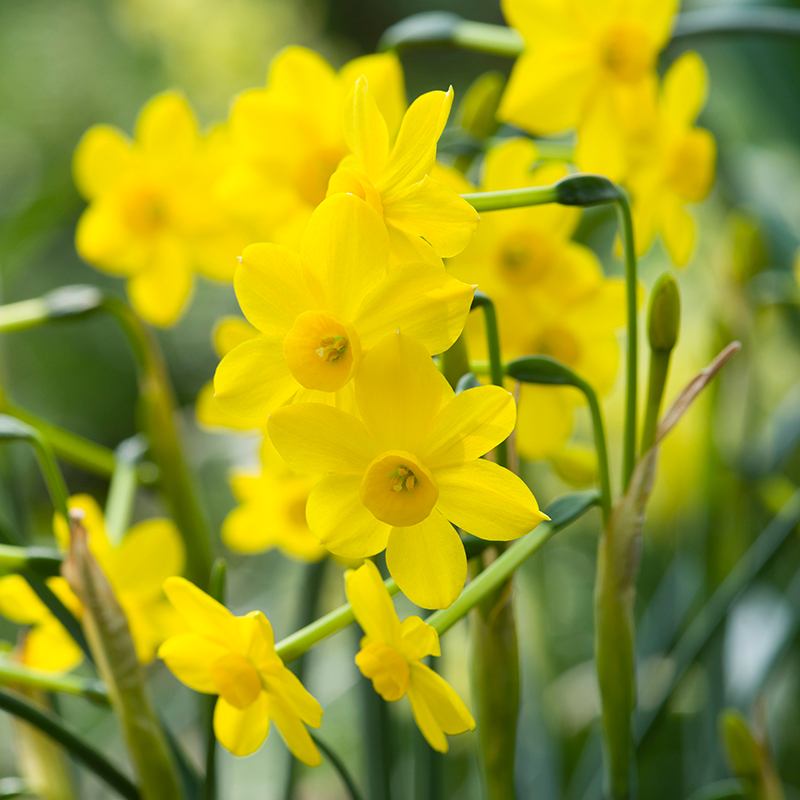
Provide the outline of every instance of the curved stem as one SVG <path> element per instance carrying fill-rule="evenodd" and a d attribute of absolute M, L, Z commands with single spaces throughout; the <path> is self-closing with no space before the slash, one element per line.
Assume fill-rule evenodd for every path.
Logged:
<path fill-rule="evenodd" d="M 461 194 L 463 198 L 470 203 L 477 212 L 481 213 L 527 207 L 558 202 L 557 184 L 548 186 L 528 187 L 515 189 Z"/>
<path fill-rule="evenodd" d="M 76 760 L 80 761 L 119 795 L 130 800 L 139 800 L 140 796 L 137 787 L 100 752 L 68 728 L 54 715 L 39 708 L 13 694 L 0 689 L 0 708 L 28 723 L 64 747 Z"/>
<path fill-rule="evenodd" d="M 112 474 L 104 513 L 108 535 L 112 542 L 119 543 L 129 527 L 130 517 L 138 486 L 138 467 L 147 447 L 143 438 L 137 435 L 122 442 L 115 451 L 115 468 Z"/>
<path fill-rule="evenodd" d="M 590 413 L 598 465 L 598 477 L 600 488 L 601 507 L 604 523 L 610 520 L 612 499 L 608 453 L 605 429 L 602 413 L 596 393 L 586 381 L 579 379 L 579 387 L 586 398 Z"/>
<path fill-rule="evenodd" d="M 683 12 L 678 16 L 673 32 L 670 44 L 684 44 L 686 40 L 724 36 L 739 36 L 762 35 L 791 39 L 800 38 L 800 11 L 796 9 L 775 7 L 728 7 L 722 8 L 709 8 Z"/>
<path fill-rule="evenodd" d="M 362 800 L 362 796 L 349 772 L 343 762 L 335 752 L 323 741 L 318 737 L 311 733 L 311 737 L 318 747 L 325 755 L 339 776 L 346 789 L 351 800 Z"/>
<path fill-rule="evenodd" d="M 91 681 L 68 674 L 62 674 L 46 672 L 30 668 L 4 658 L 0 662 L 0 684 L 23 686 L 50 692 L 55 692 L 83 697 L 92 701 L 107 704 L 108 700 L 108 695 L 103 684 L 98 681 Z"/>

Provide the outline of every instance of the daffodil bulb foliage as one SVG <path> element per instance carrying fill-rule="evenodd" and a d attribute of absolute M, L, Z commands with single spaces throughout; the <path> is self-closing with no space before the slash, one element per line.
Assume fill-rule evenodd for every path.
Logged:
<path fill-rule="evenodd" d="M 358 623 L 364 631 L 360 649 L 355 658 L 356 664 L 364 676 L 371 680 L 376 692 L 386 701 L 394 702 L 408 696 L 415 722 L 431 747 L 440 752 L 448 752 L 447 735 L 459 734 L 475 728 L 475 722 L 464 703 L 447 681 L 421 661 L 428 656 L 440 656 L 439 633 L 417 616 L 411 616 L 401 622 L 395 610 L 390 596 L 374 564 L 368 560 L 360 568 L 346 572 L 346 594 Z"/>
<path fill-rule="evenodd" d="M 160 646 L 159 655 L 179 680 L 195 691 L 218 696 L 213 717 L 214 732 L 219 742 L 234 755 L 245 756 L 255 752 L 266 738 L 273 722 L 293 755 L 311 767 L 320 763 L 320 754 L 305 726 L 320 727 L 323 713 L 322 707 L 276 654 L 271 625 L 262 612 L 254 611 L 242 616 L 234 616 L 228 609 L 185 579 L 173 576 L 164 583 L 164 591 L 183 621 L 186 630 L 171 637 Z"/>
<path fill-rule="evenodd" d="M 309 221 L 299 251 L 273 244 L 257 244 L 246 248 L 235 276 L 236 294 L 243 313 L 259 334 L 235 347 L 222 360 L 214 377 L 215 398 L 224 413 L 237 417 L 244 427 L 264 428 L 270 413 L 287 402 L 305 400 L 346 403 L 353 379 L 371 348 L 386 334 L 399 329 L 418 340 L 429 355 L 443 352 L 455 341 L 465 324 L 474 288 L 447 274 L 443 265 L 420 262 L 390 264 L 390 241 L 383 221 L 366 202 L 353 194 L 337 194 L 320 203 Z"/>
<path fill-rule="evenodd" d="M 476 387 L 456 396 L 422 344 L 405 333 L 390 333 L 365 354 L 354 384 L 356 414 L 321 403 L 299 403 L 279 409 L 270 416 L 268 430 L 274 445 L 292 469 L 321 476 L 309 495 L 306 513 L 309 526 L 329 551 L 348 558 L 367 558 L 385 550 L 388 569 L 408 598 L 424 608 L 443 608 L 453 602 L 465 583 L 467 565 L 463 544 L 453 525 L 484 539 L 504 542 L 526 534 L 545 518 L 529 488 L 513 473 L 482 457 L 511 435 L 517 415 L 512 394 L 497 386 Z"/>

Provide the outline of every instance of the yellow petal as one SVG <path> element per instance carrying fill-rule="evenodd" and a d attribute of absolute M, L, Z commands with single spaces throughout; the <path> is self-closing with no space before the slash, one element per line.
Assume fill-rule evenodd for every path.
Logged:
<path fill-rule="evenodd" d="M 26 625 L 34 624 L 46 620 L 50 614 L 48 610 L 28 583 L 22 576 L 14 574 L 0 578 L 0 615 L 17 624 Z"/>
<path fill-rule="evenodd" d="M 545 459 L 555 452 L 568 440 L 573 428 L 575 406 L 578 399 L 576 391 L 568 388 L 527 385 L 521 387 L 520 393 L 516 440 L 520 455 L 528 459 Z"/>
<path fill-rule="evenodd" d="M 273 336 L 260 335 L 237 346 L 224 357 L 218 366 L 214 378 L 215 397 L 223 413 L 235 416 L 240 420 L 242 427 L 263 428 L 271 411 L 287 402 L 300 386 L 292 376 L 286 364 L 281 339 Z"/>
<path fill-rule="evenodd" d="M 385 226 L 376 213 L 362 199 L 351 194 L 334 194 L 326 199 L 316 208 L 307 225 L 302 244 L 302 256 L 308 267 L 320 282 L 331 311 L 348 321 L 364 296 L 384 275 L 388 265 L 389 244 Z"/>
<path fill-rule="evenodd" d="M 247 320 L 264 334 L 283 335 L 291 328 L 297 315 L 309 308 L 309 292 L 305 282 L 300 257 L 287 248 L 272 244 L 254 244 L 244 250 L 241 263 L 235 272 L 234 283 L 237 299 Z"/>
<path fill-rule="evenodd" d="M 668 120 L 678 125 L 691 126 L 706 103 L 708 92 L 708 77 L 705 65 L 701 57 L 696 52 L 688 52 L 681 55 L 670 67 L 665 75 L 662 91 L 663 110 Z"/>
<path fill-rule="evenodd" d="M 475 721 L 463 701 L 445 679 L 423 664 L 413 664 L 411 672 L 411 684 L 409 695 L 415 720 L 431 746 L 443 752 L 447 752 L 447 744 L 444 734 L 453 735 L 475 729 Z"/>
<path fill-rule="evenodd" d="M 386 124 L 369 89 L 367 79 L 361 75 L 356 82 L 351 95 L 346 102 L 344 120 L 344 135 L 348 146 L 362 164 L 368 174 L 376 175 L 384 168 L 389 152 L 389 136 Z"/>
<path fill-rule="evenodd" d="M 51 620 L 30 630 L 23 638 L 21 652 L 21 657 L 24 664 L 32 668 L 50 672 L 67 672 L 78 666 L 83 661 L 83 653 L 68 633 L 53 617 Z"/>
<path fill-rule="evenodd" d="M 246 756 L 255 753 L 269 734 L 270 718 L 266 693 L 260 692 L 255 702 L 240 711 L 221 697 L 217 700 L 214 713 L 214 729 L 215 735 L 220 744 L 235 756 Z"/>
<path fill-rule="evenodd" d="M 436 471 L 435 478 L 440 492 L 437 507 L 442 514 L 465 531 L 480 538 L 499 541 L 511 540 L 529 532 L 546 517 L 539 510 L 535 498 L 524 482 L 512 472 L 484 459 L 479 459 L 470 463 Z"/>
<path fill-rule="evenodd" d="M 226 317 L 221 319 L 215 324 L 212 336 L 214 349 L 220 359 L 239 344 L 256 336 L 257 332 L 248 322 L 238 317 Z"/>
<path fill-rule="evenodd" d="M 419 236 L 431 245 L 439 257 L 448 258 L 455 256 L 466 247 L 478 226 L 479 216 L 470 204 L 449 187 L 431 178 L 427 177 L 403 192 L 396 192 L 385 202 L 384 213 L 387 224 L 396 227 L 409 234 Z"/>
<path fill-rule="evenodd" d="M 179 575 L 183 571 L 184 561 L 184 550 L 182 541 L 177 529 L 171 521 L 166 519 L 153 519 L 136 524 L 131 528 L 113 554 L 109 577 L 118 591 L 134 594 L 140 597 L 161 595 L 163 583 L 169 577 Z"/>
<path fill-rule="evenodd" d="M 81 258 L 98 268 L 117 276 L 128 276 L 147 262 L 142 250 L 134 240 L 116 208 L 111 204 L 101 199 L 92 203 L 84 212 L 79 219 L 76 231 L 76 249 Z"/>
<path fill-rule="evenodd" d="M 127 290 L 131 303 L 136 311 L 146 321 L 158 327 L 169 327 L 176 323 L 182 314 L 190 298 L 193 287 L 193 276 L 188 264 L 186 254 L 181 244 L 173 240 L 165 240 L 160 242 L 149 266 L 143 271 L 132 276 L 128 283 Z"/>
<path fill-rule="evenodd" d="M 356 620 L 366 635 L 375 640 L 394 643 L 400 635 L 400 622 L 388 591 L 385 586 L 376 566 L 371 561 L 367 561 L 355 570 L 348 570 L 345 574 L 345 584 L 346 596 L 352 607 Z"/>
<path fill-rule="evenodd" d="M 326 549 L 337 555 L 347 558 L 365 558 L 376 554 L 385 549 L 389 536 L 390 526 L 376 519 L 360 500 L 359 493 L 362 477 L 351 475 L 338 475 L 325 478 L 316 485 L 309 496 L 307 508 L 307 516 L 309 527 Z"/>
<path fill-rule="evenodd" d="M 662 237 L 667 250 L 674 264 L 679 267 L 683 267 L 687 265 L 694 251 L 696 242 L 696 225 L 692 215 L 676 200 L 666 204 L 662 212 L 661 225 Z"/>
<path fill-rule="evenodd" d="M 347 91 L 352 88 L 358 77 L 365 76 L 368 82 L 370 95 L 374 98 L 391 136 L 396 134 L 406 107 L 406 95 L 402 67 L 396 53 L 380 53 L 360 57 L 352 60 L 343 66 L 339 74 L 341 82 Z"/>
<path fill-rule="evenodd" d="M 319 727 L 322 721 L 323 713 L 322 707 L 315 697 L 308 691 L 294 673 L 285 667 L 276 672 L 267 674 L 263 679 L 269 693 L 281 697 L 290 711 L 311 727 Z"/>
<path fill-rule="evenodd" d="M 578 130 L 578 138 L 575 150 L 575 162 L 582 171 L 598 173 L 607 176 L 611 180 L 618 180 L 624 175 L 627 166 L 626 161 L 627 143 L 625 135 L 625 127 L 621 123 L 609 92 L 599 92 L 581 121 Z"/>
<path fill-rule="evenodd" d="M 198 394 L 195 406 L 195 415 L 199 425 L 213 429 L 217 428 L 245 431 L 253 430 L 253 423 L 247 420 L 243 421 L 237 416 L 223 409 L 214 395 L 213 382 L 210 381 L 202 387 Z"/>
<path fill-rule="evenodd" d="M 436 413 L 453 391 L 436 368 L 423 345 L 402 333 L 394 333 L 386 336 L 366 354 L 355 380 L 355 397 L 361 417 L 381 450 L 402 450 L 413 454 L 419 453 Z"/>
<path fill-rule="evenodd" d="M 112 188 L 122 175 L 130 168 L 131 156 L 131 147 L 130 140 L 116 128 L 106 125 L 97 125 L 90 128 L 82 137 L 76 149 L 73 161 L 73 174 L 77 187 L 83 196 L 90 199 Z"/>
<path fill-rule="evenodd" d="M 362 421 L 338 409 L 318 403 L 302 403 L 279 409 L 270 416 L 268 427 L 269 435 L 275 447 L 291 469 L 301 473 L 317 474 L 321 473 L 361 475 L 376 453 L 376 448 Z"/>
<path fill-rule="evenodd" d="M 594 74 L 588 53 L 579 48 L 573 52 L 552 48 L 540 48 L 522 55 L 515 64 L 498 113 L 499 119 L 517 125 L 530 133 L 543 134 L 558 134 L 575 127 L 580 119 L 594 80 Z"/>
<path fill-rule="evenodd" d="M 196 633 L 187 633 L 170 637 L 158 648 L 158 657 L 164 661 L 171 672 L 183 683 L 194 691 L 212 694 L 218 693 L 218 688 L 211 676 L 210 669 L 213 664 L 230 652 L 223 644 Z"/>
<path fill-rule="evenodd" d="M 430 655 L 439 657 L 441 651 L 438 634 L 434 628 L 423 621 L 420 617 L 412 616 L 402 621 L 401 628 L 402 651 L 408 660 L 418 660 Z"/>
<path fill-rule="evenodd" d="M 453 602 L 463 587 L 466 577 L 466 557 L 461 539 L 451 524 L 435 509 L 426 520 L 414 526 L 392 529 L 387 546 L 386 557 L 388 569 L 403 593 L 413 602 L 423 608 L 445 608 Z"/>
<path fill-rule="evenodd" d="M 415 264 L 393 268 L 384 280 L 367 296 L 358 312 L 356 323 L 362 347 L 368 349 L 386 335 L 398 331 L 422 343 L 430 354 L 437 354 L 449 348 L 461 332 L 468 316 L 474 288 L 450 276 L 441 265 Z"/>
<path fill-rule="evenodd" d="M 453 102 L 452 86 L 447 92 L 435 91 L 423 94 L 413 102 L 404 116 L 384 174 L 380 176 L 380 190 L 388 195 L 416 183 L 430 172 L 435 161 L 437 144 L 446 124 Z"/>
<path fill-rule="evenodd" d="M 303 102 L 307 102 L 321 94 L 326 94 L 333 91 L 336 78 L 334 71 L 321 55 L 311 49 L 299 46 L 289 46 L 280 51 L 273 59 L 269 67 L 268 87 L 274 91 L 279 91 L 285 96 Z"/>
<path fill-rule="evenodd" d="M 513 397 L 507 390 L 496 386 L 483 386 L 467 390 L 456 396 L 443 406 L 434 420 L 421 457 L 432 470 L 473 460 L 487 453 L 508 437 L 514 429 L 516 418 L 516 409 Z"/>
<path fill-rule="evenodd" d="M 242 630 L 233 614 L 219 602 L 182 577 L 171 577 L 165 581 L 163 588 L 170 602 L 178 612 L 187 626 L 195 633 L 214 641 L 229 649 L 243 648 L 246 643 L 242 642 Z"/>
<path fill-rule="evenodd" d="M 654 46 L 658 49 L 668 40 L 673 27 L 674 21 L 680 6 L 680 0 L 658 0 L 654 2 L 650 0 L 633 0 L 630 11 L 645 25 L 652 38 Z"/>
<path fill-rule="evenodd" d="M 136 142 L 151 154 L 166 159 L 185 157 L 195 146 L 198 135 L 197 121 L 187 100 L 180 92 L 169 91 L 155 96 L 142 108 L 136 123 Z"/>
<path fill-rule="evenodd" d="M 309 766 L 318 766 L 321 762 L 321 756 L 305 726 L 299 717 L 288 706 L 284 699 L 274 694 L 266 694 L 268 711 L 287 747 L 294 756 Z"/>

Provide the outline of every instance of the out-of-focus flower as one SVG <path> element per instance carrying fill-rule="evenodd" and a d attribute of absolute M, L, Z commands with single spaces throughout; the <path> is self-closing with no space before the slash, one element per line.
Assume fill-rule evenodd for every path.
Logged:
<path fill-rule="evenodd" d="M 287 556 L 304 561 L 318 561 L 326 553 L 308 527 L 305 511 L 308 496 L 314 483 L 314 478 L 293 473 L 275 451 L 269 439 L 265 437 L 261 449 L 261 470 L 256 474 L 238 471 L 231 477 L 231 487 L 239 504 L 225 519 L 222 529 L 223 542 L 233 551 L 248 554 L 257 553 L 276 547 Z"/>
<path fill-rule="evenodd" d="M 18 575 L 10 575 L 0 579 L 0 615 L 18 625 L 30 626 L 22 638 L 16 654 L 17 660 L 29 667 L 49 672 L 64 672 L 72 669 L 82 662 L 83 654 L 66 630 L 33 590 L 24 578 Z M 80 604 L 63 578 L 54 577 L 47 580 L 47 586 L 70 611 L 77 615 L 80 611 Z"/>
<path fill-rule="evenodd" d="M 214 713 L 214 732 L 220 743 L 235 756 L 246 756 L 256 751 L 268 735 L 271 721 L 275 723 L 281 736 L 294 756 L 312 767 L 320 763 L 320 755 L 305 725 L 320 727 L 323 711 L 319 703 L 285 665 L 275 651 L 273 631 L 267 618 L 258 610 L 239 617 L 185 579 L 172 577 L 164 585 L 164 591 L 190 631 L 169 637 L 159 648 L 159 655 L 179 680 L 196 692 L 218 695 Z"/>
<path fill-rule="evenodd" d="M 643 253 L 651 246 L 656 235 L 660 235 L 674 264 L 684 267 L 696 247 L 696 225 L 685 205 L 703 201 L 708 194 L 714 181 L 716 150 L 715 140 L 709 131 L 695 126 L 695 122 L 706 101 L 708 80 L 705 65 L 698 54 L 691 52 L 682 55 L 666 72 L 655 110 L 648 125 L 641 130 L 632 145 L 632 163 L 628 180 L 634 202 L 633 208 L 638 250 Z"/>
<path fill-rule="evenodd" d="M 577 162 L 582 169 L 600 172 L 617 180 L 625 168 L 625 138 L 618 133 L 629 125 L 633 125 L 642 105 L 651 101 L 656 82 L 656 59 L 670 34 L 680 0 L 609 0 L 601 3 L 583 0 L 502 0 L 503 11 L 510 25 L 519 31 L 525 41 L 525 51 L 516 64 L 500 108 L 500 117 L 535 134 L 557 134 L 573 129 L 578 129 Z"/>
<path fill-rule="evenodd" d="M 355 383 L 355 399 L 360 417 L 319 403 L 295 404 L 272 413 L 267 429 L 278 452 L 296 471 L 326 475 L 315 486 L 308 499 L 307 517 L 310 528 L 331 552 L 348 558 L 365 558 L 386 549 L 387 566 L 403 592 L 415 603 L 426 608 L 446 607 L 456 598 L 466 579 L 466 559 L 462 543 L 451 522 L 479 537 L 491 540 L 513 540 L 533 529 L 544 517 L 529 489 L 515 474 L 482 457 L 512 433 L 516 415 L 513 398 L 505 389 L 493 386 L 480 387 L 455 395 L 420 343 L 400 333 L 388 335 L 366 355 Z"/>
<path fill-rule="evenodd" d="M 507 359 L 532 354 L 550 355 L 573 369 L 602 394 L 612 389 L 618 366 L 617 332 L 624 323 L 624 282 L 604 277 L 599 261 L 591 250 L 570 240 L 580 218 L 577 209 L 549 205 L 486 215 L 473 241 L 464 253 L 449 263 L 449 269 L 461 279 L 475 283 L 491 297 L 497 309 L 501 344 Z M 582 401 L 578 392 L 569 388 L 525 385 L 520 388 L 517 440 L 521 455 L 537 459 L 550 457 L 563 447 L 572 432 L 575 407 Z M 516 138 L 495 147 L 487 153 L 481 189 L 489 191 L 550 184 L 567 175 L 565 166 L 540 161 L 535 143 Z M 484 327 L 479 315 L 474 315 L 467 324 L 468 341 L 472 357 L 486 356 Z"/>
<path fill-rule="evenodd" d="M 146 321 L 158 326 L 172 326 L 182 314 L 191 294 L 195 271 L 216 280 L 231 280 L 236 256 L 245 242 L 221 208 L 216 192 L 224 162 L 219 153 L 224 132 L 202 135 L 187 100 L 179 94 L 171 91 L 154 97 L 143 107 L 136 124 L 135 138 L 131 141 L 120 131 L 108 125 L 93 126 L 81 139 L 74 156 L 75 183 L 89 203 L 78 224 L 75 244 L 80 255 L 98 269 L 128 279 L 127 289 L 133 307 Z"/>
<path fill-rule="evenodd" d="M 226 179 L 226 195 L 242 217 L 250 222 L 253 240 L 268 239 L 294 245 L 312 211 L 325 198 L 330 177 L 348 151 L 343 126 L 347 98 L 359 76 L 366 76 L 374 93 L 375 100 L 391 133 L 396 133 L 406 105 L 402 68 L 396 56 L 388 54 L 369 55 L 350 61 L 337 72 L 318 54 L 309 49 L 293 46 L 279 53 L 271 63 L 266 87 L 242 92 L 233 103 L 229 119 L 232 139 L 237 152 L 237 163 Z"/>
<path fill-rule="evenodd" d="M 439 638 L 435 629 L 415 615 L 401 622 L 395 610 L 390 596 L 374 564 L 368 560 L 359 569 L 346 572 L 346 593 L 354 614 L 365 635 L 361 641 L 361 648 L 355 659 L 360 671 L 372 682 L 376 692 L 386 701 L 393 702 L 408 696 L 415 722 L 432 748 L 443 753 L 448 751 L 447 735 L 454 735 L 475 729 L 475 722 L 462 700 L 445 680 L 421 661 L 426 656 L 440 656 Z"/>
<path fill-rule="evenodd" d="M 453 90 L 429 92 L 416 99 L 405 114 L 396 137 L 377 104 L 371 84 L 363 76 L 356 83 L 345 117 L 345 136 L 350 152 L 331 179 L 328 193 L 352 192 L 364 198 L 382 217 L 389 233 L 393 254 L 396 260 L 405 261 L 453 257 L 465 248 L 478 225 L 478 216 L 474 209 L 449 186 L 431 175 L 435 165 L 437 144 L 448 118 L 453 100 Z"/>
<path fill-rule="evenodd" d="M 444 351 L 454 342 L 464 325 L 474 288 L 448 275 L 443 266 L 421 263 L 389 266 L 389 239 L 381 219 L 362 199 L 350 194 L 339 194 L 326 199 L 311 216 L 299 253 L 278 245 L 260 244 L 247 247 L 235 277 L 236 293 L 244 314 L 260 334 L 234 348 L 221 361 L 214 380 L 217 401 L 227 414 L 238 416 L 242 426 L 263 427 L 271 411 L 293 399 L 327 399 L 350 384 L 364 355 L 385 334 L 400 329 L 419 340 L 431 355 Z"/>

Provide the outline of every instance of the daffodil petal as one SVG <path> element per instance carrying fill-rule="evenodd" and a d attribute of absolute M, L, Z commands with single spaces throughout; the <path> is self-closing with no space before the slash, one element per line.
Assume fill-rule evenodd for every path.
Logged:
<path fill-rule="evenodd" d="M 275 676 L 270 675 L 265 680 L 270 694 L 279 696 L 285 703 L 289 710 L 307 724 L 313 727 L 319 727 L 322 721 L 323 713 L 322 707 L 315 697 L 306 689 L 296 675 L 286 668 L 282 668 Z"/>
<path fill-rule="evenodd" d="M 464 703 L 449 683 L 441 676 L 425 665 L 421 664 L 414 664 L 411 670 L 411 685 L 413 694 L 423 697 L 437 725 L 445 734 L 454 735 L 475 729 L 475 721 Z"/>
<path fill-rule="evenodd" d="M 389 136 L 386 124 L 369 89 L 367 78 L 361 75 L 356 82 L 351 95 L 346 104 L 346 112 L 344 116 L 344 135 L 348 146 L 364 166 L 368 174 L 377 174 L 385 166 L 389 151 Z"/>
<path fill-rule="evenodd" d="M 291 469 L 297 472 L 314 474 L 337 473 L 360 475 L 376 454 L 376 449 L 366 428 L 359 419 L 336 408 L 318 403 L 301 403 L 279 409 L 270 416 L 268 430 L 272 443 Z"/>
<path fill-rule="evenodd" d="M 452 390 L 434 364 L 424 346 L 414 339 L 400 332 L 387 335 L 370 350 L 364 358 L 355 380 L 355 398 L 361 417 L 381 450 L 400 449 L 416 454 L 424 442 L 435 413 L 452 394 Z"/>
<path fill-rule="evenodd" d="M 445 608 L 453 602 L 463 587 L 466 577 L 466 558 L 462 541 L 452 526 L 439 511 L 435 509 L 424 521 L 413 526 L 392 529 L 388 541 L 386 555 L 388 569 L 403 593 L 413 602 L 423 608 Z"/>
<path fill-rule="evenodd" d="M 395 53 L 378 53 L 355 58 L 344 65 L 341 69 L 339 75 L 344 86 L 348 91 L 360 76 L 366 77 L 369 87 L 369 92 L 374 99 L 391 136 L 396 134 L 406 107 L 406 93 L 402 66 L 399 59 Z"/>
<path fill-rule="evenodd" d="M 395 142 L 390 155 L 388 168 L 380 178 L 380 189 L 388 198 L 393 193 L 418 182 L 430 172 L 435 160 L 437 144 L 446 124 L 453 102 L 453 92 L 451 87 L 447 92 L 435 91 L 426 93 L 417 98 L 411 105 L 404 116 Z"/>
<path fill-rule="evenodd" d="M 44 624 L 35 627 L 25 634 L 22 642 L 21 655 L 23 663 L 32 668 L 54 673 L 67 672 L 78 666 L 83 660 L 83 653 L 67 631 L 54 618 Z"/>
<path fill-rule="evenodd" d="M 222 746 L 235 756 L 247 756 L 257 751 L 269 733 L 270 721 L 270 710 L 266 694 L 261 692 L 255 702 L 241 710 L 233 706 L 221 697 L 217 701 L 214 712 L 214 728 L 215 736 Z"/>
<path fill-rule="evenodd" d="M 131 158 L 131 142 L 124 134 L 114 127 L 106 125 L 95 125 L 84 134 L 76 149 L 73 162 L 73 173 L 77 187 L 83 196 L 90 199 L 113 187 L 130 166 Z"/>
<path fill-rule="evenodd" d="M 695 220 L 677 198 L 664 202 L 661 217 L 661 230 L 663 241 L 674 264 L 679 267 L 686 266 L 692 255 L 695 247 L 697 235 Z"/>
<path fill-rule="evenodd" d="M 166 580 L 163 589 L 169 600 L 192 632 L 228 647 L 236 646 L 240 648 L 245 645 L 241 640 L 241 629 L 237 622 L 237 618 L 224 606 L 184 578 L 176 576 Z"/>
<path fill-rule="evenodd" d="M 285 95 L 300 98 L 311 98 L 334 91 L 336 76 L 334 70 L 320 54 L 309 48 L 293 45 L 283 49 L 274 57 L 270 65 L 268 79 L 268 87 L 274 91 L 279 90 Z"/>
<path fill-rule="evenodd" d="M 425 694 L 415 690 L 410 686 L 407 693 L 411 705 L 413 718 L 418 728 L 431 748 L 441 753 L 447 753 L 449 749 L 449 744 L 428 703 Z"/>
<path fill-rule="evenodd" d="M 437 507 L 442 514 L 465 531 L 480 538 L 497 541 L 512 540 L 530 531 L 546 517 L 539 511 L 537 503 L 531 491 L 521 479 L 509 470 L 483 458 L 472 462 L 436 471 L 435 478 L 439 491 Z"/>
<path fill-rule="evenodd" d="M 263 334 L 284 335 L 291 327 L 298 315 L 309 307 L 308 289 L 304 282 L 302 263 L 298 255 L 282 245 L 264 244 L 252 244 L 243 251 L 241 263 L 235 272 L 234 283 L 237 299 L 247 320 Z"/>
<path fill-rule="evenodd" d="M 154 97 L 142 108 L 136 123 L 136 141 L 143 149 L 159 159 L 168 160 L 174 157 L 185 157 L 195 145 L 198 134 L 197 120 L 186 98 L 178 92 L 168 91 Z"/>
<path fill-rule="evenodd" d="M 427 176 L 404 192 L 397 192 L 385 203 L 384 214 L 387 224 L 421 237 L 430 244 L 440 257 L 449 258 L 457 255 L 466 247 L 478 227 L 479 217 L 474 208 L 451 188 Z"/>
<path fill-rule="evenodd" d="M 459 335 L 466 321 L 474 291 L 473 287 L 450 276 L 442 266 L 436 267 L 425 263 L 392 268 L 385 280 L 367 297 L 359 310 L 357 323 L 362 346 L 367 349 L 387 334 L 399 331 L 422 343 L 429 353 L 436 354 L 448 349 Z"/>
<path fill-rule="evenodd" d="M 299 387 L 286 365 L 281 339 L 273 336 L 260 335 L 242 343 L 229 352 L 218 365 L 214 378 L 215 397 L 224 413 L 237 416 L 243 426 L 259 428 L 265 425 L 271 411 L 287 402 Z"/>
<path fill-rule="evenodd" d="M 13 574 L 0 578 L 0 615 L 17 624 L 26 625 L 34 624 L 45 620 L 49 613 L 45 606 L 25 579 L 21 575 Z"/>
<path fill-rule="evenodd" d="M 212 334 L 214 349 L 220 359 L 239 344 L 257 336 L 257 331 L 245 320 L 238 317 L 226 317 L 219 320 L 216 324 Z"/>
<path fill-rule="evenodd" d="M 364 296 L 385 274 L 389 257 L 389 243 L 385 225 L 378 215 L 364 200 L 352 194 L 333 194 L 322 202 L 313 213 L 306 228 L 302 244 L 302 256 L 308 267 L 324 289 L 331 311 L 348 321 Z"/>
<path fill-rule="evenodd" d="M 158 648 L 158 657 L 164 661 L 171 672 L 183 683 L 194 691 L 211 694 L 217 693 L 218 689 L 211 676 L 210 668 L 216 661 L 230 652 L 223 644 L 196 633 L 187 633 L 170 637 Z"/>
<path fill-rule="evenodd" d="M 438 657 L 441 653 L 438 634 L 434 628 L 423 621 L 420 617 L 412 616 L 402 621 L 400 633 L 403 653 L 409 660 L 418 660 L 430 655 Z"/>
<path fill-rule="evenodd" d="M 119 276 L 129 276 L 139 266 L 137 257 L 131 255 L 138 250 L 129 230 L 125 227 L 117 211 L 101 198 L 92 203 L 81 216 L 78 222 L 75 242 L 77 251 L 80 257 L 102 271 Z"/>
<path fill-rule="evenodd" d="M 662 89 L 664 110 L 671 123 L 688 126 L 692 125 L 706 103 L 708 92 L 708 73 L 702 58 L 696 52 L 688 52 L 681 55 L 670 67 L 665 75 Z"/>
<path fill-rule="evenodd" d="M 516 408 L 513 397 L 507 390 L 496 386 L 483 386 L 467 390 L 454 397 L 442 407 L 434 420 L 421 457 L 432 470 L 473 460 L 487 453 L 508 437 L 514 429 L 516 418 Z"/>
<path fill-rule="evenodd" d="M 293 755 L 308 766 L 318 766 L 321 762 L 321 756 L 307 729 L 297 714 L 292 711 L 281 697 L 270 693 L 266 695 L 269 713 L 287 747 Z"/>
<path fill-rule="evenodd" d="M 161 595 L 162 587 L 165 580 L 182 572 L 184 564 L 184 550 L 182 540 L 174 523 L 166 519 L 151 519 L 137 524 L 130 529 L 113 553 L 112 572 L 115 586 L 118 591 L 134 594 L 140 597 L 157 597 Z"/>
<path fill-rule="evenodd" d="M 350 603 L 357 621 L 365 634 L 376 639 L 393 642 L 400 633 L 401 625 L 390 596 L 376 567 L 371 561 L 367 561 L 355 570 L 348 570 L 345 575 L 345 587 L 347 599 Z"/>
<path fill-rule="evenodd" d="M 316 485 L 309 496 L 307 508 L 307 518 L 309 527 L 326 549 L 335 554 L 347 558 L 367 558 L 385 549 L 389 536 L 390 526 L 376 519 L 361 501 L 359 495 L 361 476 L 347 475 L 337 475 L 324 478 Z"/>
<path fill-rule="evenodd" d="M 525 384 L 520 388 L 519 411 L 516 434 L 516 442 L 520 455 L 531 460 L 547 458 L 564 445 L 572 432 L 574 421 L 574 409 L 579 400 L 577 392 L 570 388 L 531 385 Z"/>
<path fill-rule="evenodd" d="M 189 301 L 193 287 L 193 276 L 186 260 L 186 253 L 177 241 L 168 240 L 160 243 L 148 268 L 132 276 L 128 282 L 127 291 L 132 304 L 136 310 L 147 322 L 160 327 L 168 327 L 176 323 Z"/>

